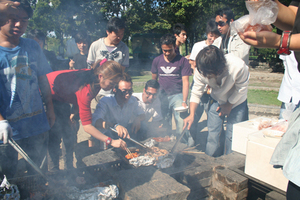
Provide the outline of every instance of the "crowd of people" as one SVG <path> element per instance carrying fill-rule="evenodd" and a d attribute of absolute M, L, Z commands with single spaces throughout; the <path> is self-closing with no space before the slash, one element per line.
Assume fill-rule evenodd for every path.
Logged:
<path fill-rule="evenodd" d="M 147 81 L 142 93 L 134 93 L 132 79 L 125 71 L 129 71 L 129 50 L 126 44 L 122 41 L 125 29 L 125 22 L 116 16 L 108 20 L 106 31 L 107 36 L 92 42 L 86 32 L 80 30 L 73 38 L 78 49 L 70 56 L 67 66 L 58 67 L 59 61 L 53 52 L 44 49 L 46 36 L 39 30 L 30 31 L 27 38 L 20 37 L 25 33 L 30 18 L 34 13 L 27 0 L 0 1 L 0 82 L 1 86 L 0 97 L 0 172 L 10 178 L 14 177 L 17 169 L 18 156 L 16 151 L 8 144 L 8 140 L 15 139 L 36 164 L 40 165 L 47 154 L 48 171 L 56 171 L 60 170 L 59 159 L 62 150 L 61 141 L 65 152 L 64 165 L 66 170 L 74 167 L 73 154 L 80 122 L 85 132 L 91 134 L 90 147 L 96 141 L 102 142 L 105 147 L 126 148 L 128 144 L 125 139 L 129 137 L 142 141 L 148 137 L 147 132 L 149 127 L 159 129 L 164 126 L 170 128 L 174 116 L 176 127 L 175 135 L 179 136 L 185 128 L 189 130 L 182 142 L 190 146 L 194 146 L 198 133 L 197 123 L 205 109 L 207 116 L 208 137 L 205 143 L 205 153 L 210 156 L 218 156 L 231 153 L 233 124 L 248 120 L 247 92 L 249 83 L 249 55 L 250 45 L 260 47 L 279 48 L 288 54 L 288 49 L 295 50 L 291 56 L 282 57 L 288 75 L 282 88 L 297 88 L 297 82 L 288 79 L 292 74 L 294 78 L 299 69 L 299 48 L 297 28 L 299 19 L 297 12 L 299 1 L 293 1 L 288 8 L 275 0 L 279 8 L 278 16 L 274 25 L 283 30 L 290 30 L 294 27 L 292 33 L 280 35 L 269 31 L 236 33 L 231 32 L 231 24 L 234 20 L 234 14 L 228 7 L 217 10 L 206 26 L 206 40 L 195 43 L 190 54 L 184 57 L 180 52 L 180 46 L 186 42 L 188 33 L 184 25 L 179 23 L 174 25 L 172 34 L 164 34 L 160 40 L 161 54 L 153 60 L 151 69 L 152 80 Z M 289 199 L 300 193 L 300 178 L 297 170 L 300 165 L 298 152 L 299 144 L 298 109 L 291 118 L 290 127 L 275 151 L 271 163 L 277 166 L 283 166 L 284 174 L 290 180 L 287 195 Z M 298 95 L 280 94 L 284 106 L 293 103 L 298 107 L 299 99 Z M 189 109 L 185 115 L 175 110 L 180 107 Z M 93 99 L 97 100 L 96 110 L 92 113 L 91 105 Z M 289 43 L 285 47 L 282 38 L 288 38 Z M 34 170 L 27 165 L 28 174 L 33 174 Z M 189 78 L 193 74 L 193 82 L 189 84 Z M 192 92 L 188 100 L 190 88 Z"/>

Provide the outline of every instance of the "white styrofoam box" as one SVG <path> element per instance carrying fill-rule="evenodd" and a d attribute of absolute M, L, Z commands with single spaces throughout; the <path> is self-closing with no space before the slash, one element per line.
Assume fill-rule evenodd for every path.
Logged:
<path fill-rule="evenodd" d="M 267 137 L 263 135 L 263 131 L 259 131 L 248 136 L 248 140 L 246 158 L 245 169 L 245 173 L 253 177 L 271 185 L 284 191 L 286 191 L 287 187 L 288 180 L 284 176 L 281 169 L 273 168 L 273 166 L 269 163 L 274 150 L 281 138 L 273 138 Z"/>
<path fill-rule="evenodd" d="M 258 131 L 258 125 L 254 123 L 257 122 L 262 118 L 256 118 L 254 119 L 238 123 L 233 125 L 232 145 L 232 150 L 242 154 L 246 155 L 246 151 L 248 138 L 248 135 L 254 133 Z"/>

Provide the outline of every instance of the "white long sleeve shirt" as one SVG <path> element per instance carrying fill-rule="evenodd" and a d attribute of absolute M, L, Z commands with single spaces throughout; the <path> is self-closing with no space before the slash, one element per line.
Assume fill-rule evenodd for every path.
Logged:
<path fill-rule="evenodd" d="M 205 86 L 208 85 L 212 88 L 211 97 L 217 101 L 220 105 L 224 104 L 228 101 L 229 103 L 233 104 L 233 108 L 242 103 L 247 99 L 247 93 L 249 81 L 250 76 L 248 67 L 243 60 L 230 53 L 225 55 L 227 63 L 227 69 L 220 75 L 215 78 L 208 79 L 199 73 L 198 70 L 195 70 L 194 79 L 194 84 L 191 91 L 191 95 L 190 102 L 200 103 L 200 99 L 204 92 Z"/>

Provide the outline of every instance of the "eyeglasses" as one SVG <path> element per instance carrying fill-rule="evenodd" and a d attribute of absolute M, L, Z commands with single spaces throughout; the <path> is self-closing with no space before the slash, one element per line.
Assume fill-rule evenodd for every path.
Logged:
<path fill-rule="evenodd" d="M 226 22 L 222 21 L 218 21 L 220 22 L 215 22 L 217 26 L 221 26 L 222 27 L 226 25 Z"/>
<path fill-rule="evenodd" d="M 146 96 L 151 96 L 152 95 L 154 97 L 158 96 L 157 95 L 157 93 L 154 94 L 146 91 L 144 92 L 148 95 Z"/>
<path fill-rule="evenodd" d="M 120 91 L 123 96 L 126 96 L 127 94 L 131 95 L 133 92 L 133 90 L 132 89 L 128 90 L 125 90 L 123 91 L 119 89 L 116 90 Z"/>

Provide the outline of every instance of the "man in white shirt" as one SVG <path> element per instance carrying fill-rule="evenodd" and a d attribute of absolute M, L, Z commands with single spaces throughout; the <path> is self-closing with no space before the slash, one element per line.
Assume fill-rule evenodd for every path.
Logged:
<path fill-rule="evenodd" d="M 249 74 L 248 67 L 243 60 L 231 54 L 224 54 L 220 49 L 212 45 L 203 49 L 196 57 L 196 62 L 197 70 L 195 70 L 194 79 L 194 84 L 192 88 L 190 102 L 190 115 L 184 119 L 184 127 L 188 124 L 188 128 L 189 130 L 194 120 L 195 111 L 201 100 L 206 84 L 212 89 L 210 95 L 207 124 L 208 126 L 208 135 L 205 154 L 212 156 L 220 156 L 218 151 L 221 145 L 224 144 L 224 154 L 228 154 L 232 152 L 231 146 L 232 142 L 232 134 L 233 124 L 243 121 L 248 120 L 247 92 L 249 81 Z M 220 136 L 222 132 L 225 116 L 227 116 L 227 122 L 225 136 L 225 142 L 220 140 Z"/>
<path fill-rule="evenodd" d="M 97 105 L 95 111 L 93 115 L 93 125 L 97 128 L 101 130 L 112 138 L 117 140 L 117 135 L 111 133 L 110 128 L 116 129 L 119 137 L 132 137 L 140 140 L 144 139 L 144 133 L 139 132 L 141 126 L 141 122 L 144 121 L 145 117 L 144 111 L 138 106 L 138 102 L 136 98 L 131 96 L 133 92 L 132 87 L 132 81 L 131 77 L 127 74 L 125 74 L 116 87 L 113 89 L 114 95 L 110 95 L 103 97 Z"/>
<path fill-rule="evenodd" d="M 151 80 L 147 81 L 144 88 L 142 93 L 134 93 L 133 96 L 135 96 L 138 100 L 139 107 L 143 109 L 145 113 L 145 121 L 143 122 L 148 122 L 155 126 L 159 125 L 156 127 L 161 126 L 162 123 L 161 106 L 160 100 L 157 97 L 159 90 L 159 83 L 155 80 Z M 152 126 L 150 126 L 152 127 L 148 126 L 150 128 L 156 128 Z"/>

